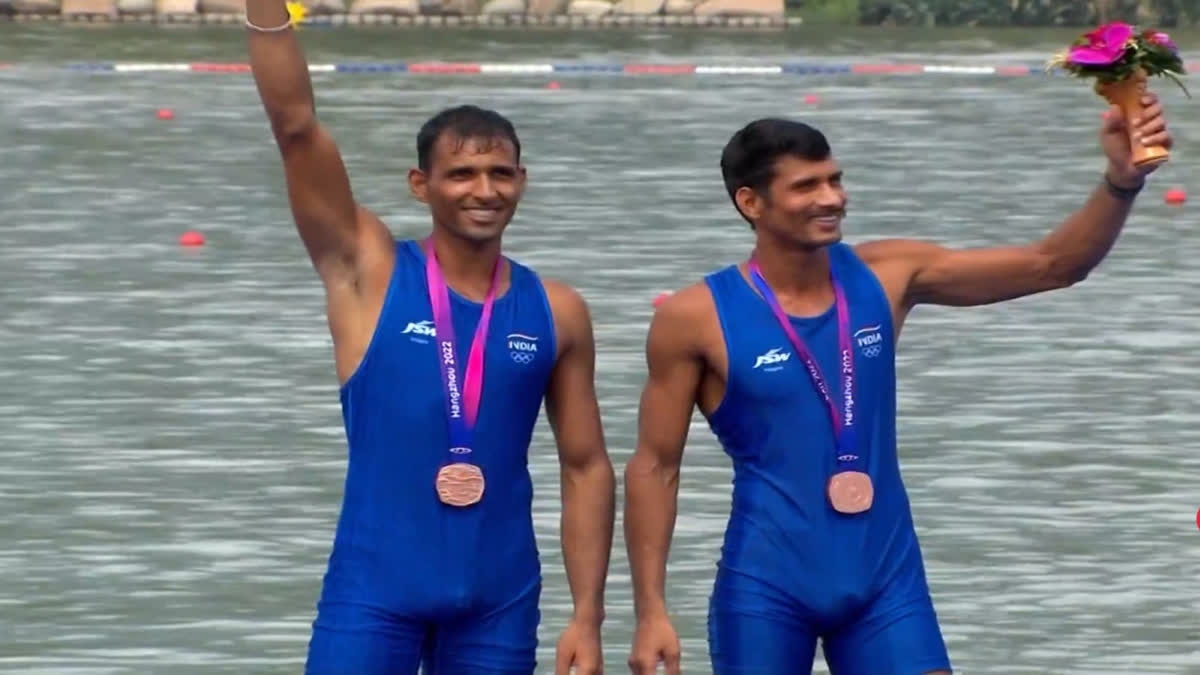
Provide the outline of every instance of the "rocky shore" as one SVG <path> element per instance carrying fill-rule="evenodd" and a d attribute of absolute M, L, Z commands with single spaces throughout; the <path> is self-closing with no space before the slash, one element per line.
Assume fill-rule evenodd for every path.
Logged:
<path fill-rule="evenodd" d="M 643 25 L 737 27 L 777 27 L 795 23 L 786 19 L 783 0 L 301 0 L 308 10 L 307 21 L 316 24 L 349 25 L 452 25 L 639 26 Z M 90 22 L 240 24 L 244 11 L 244 0 L 0 0 L 0 18 L 21 22 Z"/>

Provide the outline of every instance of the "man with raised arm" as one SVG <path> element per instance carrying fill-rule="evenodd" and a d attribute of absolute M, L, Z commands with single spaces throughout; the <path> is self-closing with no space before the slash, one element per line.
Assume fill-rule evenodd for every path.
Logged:
<path fill-rule="evenodd" d="M 556 673 L 599 673 L 601 668 L 600 628 L 614 517 L 614 474 L 605 446 L 594 385 L 594 340 L 589 310 L 578 292 L 501 255 L 501 239 L 522 195 L 526 176 L 514 127 L 496 112 L 465 105 L 437 113 L 417 134 L 417 167 L 407 173 L 410 191 L 431 210 L 433 231 L 422 241 L 396 241 L 381 220 L 356 202 L 337 146 L 317 118 L 308 70 L 282 0 L 248 0 L 247 17 L 252 72 L 282 156 L 290 204 L 299 234 L 323 283 L 349 452 L 343 503 L 308 649 L 306 673 L 363 675 L 429 673 L 534 673 L 541 579 L 531 514 L 532 484 L 527 465 L 528 446 L 543 400 L 557 441 L 562 481 L 562 546 L 575 612 L 558 643 Z"/>
<path fill-rule="evenodd" d="M 680 642 L 670 620 L 665 595 L 665 568 L 675 519 L 680 466 L 693 406 L 698 406 L 734 464 L 732 506 L 708 613 L 709 656 L 716 675 L 811 673 L 818 637 L 833 675 L 913 675 L 950 672 L 951 665 L 934 610 L 897 456 L 894 347 L 907 314 L 919 303 L 972 307 L 1066 287 L 1083 280 L 1111 249 L 1150 168 L 1132 164 L 1128 123 L 1146 144 L 1171 146 L 1160 104 L 1148 94 L 1143 119 L 1126 121 L 1116 106 L 1105 112 L 1099 137 L 1108 165 L 1084 205 L 1044 238 L 1023 246 L 958 251 L 922 241 L 882 240 L 852 246 L 842 242 L 841 223 L 848 202 L 841 171 L 823 134 L 804 123 L 775 119 L 757 120 L 735 133 L 720 159 L 726 188 L 739 214 L 752 225 L 756 243 L 747 260 L 717 271 L 661 303 L 651 324 L 647 344 L 648 380 L 642 393 L 637 447 L 626 468 L 625 529 L 635 592 L 637 625 L 629 663 L 635 675 L 649 675 L 664 661 L 669 673 L 680 673 Z"/>

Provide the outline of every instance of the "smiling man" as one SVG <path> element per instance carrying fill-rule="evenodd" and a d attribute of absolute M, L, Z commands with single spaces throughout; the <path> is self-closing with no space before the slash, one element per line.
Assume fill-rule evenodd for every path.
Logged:
<path fill-rule="evenodd" d="M 1099 137 L 1108 165 L 1084 206 L 1041 240 L 1025 246 L 956 251 L 926 242 L 893 239 L 850 245 L 842 242 L 841 223 L 848 203 L 841 170 L 821 132 L 800 122 L 765 118 L 747 125 L 731 138 L 720 160 L 726 188 L 738 212 L 752 226 L 756 242 L 748 260 L 717 271 L 660 304 L 647 339 L 648 379 L 642 394 L 637 447 L 626 468 L 625 525 L 638 620 L 629 664 L 636 675 L 651 675 L 662 661 L 670 674 L 679 674 L 680 642 L 666 611 L 665 568 L 675 517 L 680 465 L 692 411 L 697 404 L 734 464 L 731 512 L 709 609 L 708 639 L 715 675 L 811 673 L 818 637 L 833 675 L 913 675 L 950 672 L 950 662 L 935 614 L 897 457 L 894 347 L 907 314 L 916 304 L 981 305 L 1071 286 L 1099 264 L 1115 242 L 1146 174 L 1156 167 L 1132 164 L 1129 127 L 1116 106 L 1106 111 Z M 1129 121 L 1141 143 L 1171 147 L 1161 109 L 1154 96 L 1146 96 L 1143 119 Z"/>
<path fill-rule="evenodd" d="M 419 130 L 416 167 L 408 173 L 409 189 L 431 209 L 432 231 L 421 241 L 396 241 L 381 220 L 356 202 L 338 148 L 317 119 L 307 67 L 289 23 L 284 0 L 248 0 L 247 19 L 251 68 L 283 161 L 290 204 L 300 236 L 323 283 L 349 453 L 343 503 L 309 645 L 307 674 L 393 675 L 450 673 L 513 674 L 535 672 L 541 577 L 531 513 L 533 487 L 527 461 L 532 432 L 544 400 L 557 443 L 562 481 L 562 545 L 575 611 L 559 642 L 555 672 L 599 673 L 601 666 L 600 628 L 614 517 L 614 473 L 605 447 L 594 384 L 594 336 L 587 306 L 577 292 L 501 255 L 501 241 L 524 190 L 526 176 L 514 127 L 498 113 L 467 105 L 439 112 Z"/>

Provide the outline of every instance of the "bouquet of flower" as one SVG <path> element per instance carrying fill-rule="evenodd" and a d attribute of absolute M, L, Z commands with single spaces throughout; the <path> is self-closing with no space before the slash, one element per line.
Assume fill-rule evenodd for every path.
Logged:
<path fill-rule="evenodd" d="M 1142 112 L 1141 96 L 1146 91 L 1148 76 L 1165 76 L 1175 81 L 1190 99 L 1190 95 L 1178 77 L 1185 75 L 1185 68 L 1176 46 L 1167 34 L 1153 29 L 1138 32 L 1128 24 L 1113 21 L 1081 36 L 1065 51 L 1055 56 L 1048 64 L 1049 68 L 1061 68 L 1077 78 L 1093 78 L 1095 92 L 1111 103 L 1120 106 L 1128 121 Z M 1164 147 L 1146 146 L 1131 139 L 1135 164 L 1159 163 L 1167 160 L 1169 154 Z"/>

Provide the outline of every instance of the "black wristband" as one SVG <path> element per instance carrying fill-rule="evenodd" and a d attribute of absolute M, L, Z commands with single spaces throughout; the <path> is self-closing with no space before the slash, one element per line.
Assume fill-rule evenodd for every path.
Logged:
<path fill-rule="evenodd" d="M 1135 187 L 1129 188 L 1119 186 L 1113 183 L 1106 172 L 1103 176 L 1106 188 L 1111 195 L 1119 200 L 1128 201 L 1132 201 L 1141 191 L 1145 183 L 1144 179 Z"/>

